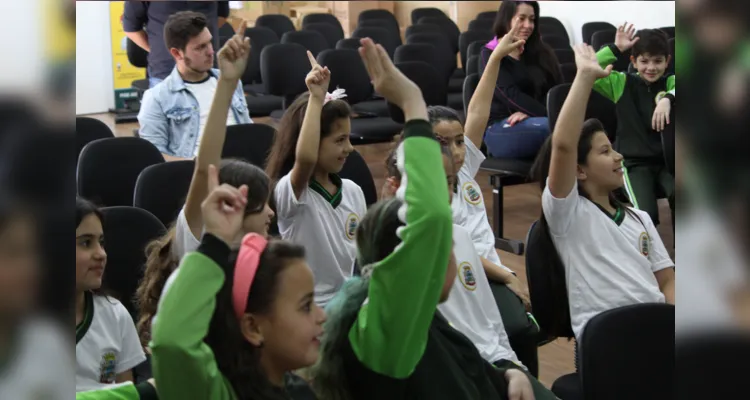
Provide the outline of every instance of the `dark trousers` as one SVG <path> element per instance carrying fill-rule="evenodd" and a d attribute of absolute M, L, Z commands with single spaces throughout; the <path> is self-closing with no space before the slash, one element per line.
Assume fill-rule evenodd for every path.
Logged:
<path fill-rule="evenodd" d="M 530 374 L 538 377 L 538 330 L 536 326 L 528 317 L 521 299 L 504 284 L 490 281 L 490 286 L 492 291 L 502 318 L 505 329 L 510 341 L 511 346 L 521 362 L 528 368 Z"/>
<path fill-rule="evenodd" d="M 632 203 L 635 207 L 648 213 L 655 225 L 659 225 L 659 217 L 657 201 L 660 198 L 668 198 L 673 219 L 674 225 L 674 194 L 675 186 L 674 177 L 669 171 L 667 167 L 664 163 L 626 163 L 625 187 Z"/>
<path fill-rule="evenodd" d="M 534 394 L 535 400 L 557 400 L 558 398 L 548 389 L 543 385 L 533 376 L 529 372 L 524 370 L 511 361 L 507 360 L 500 360 L 493 363 L 494 366 L 502 370 L 506 370 L 512 368 L 520 370 L 526 374 L 530 380 L 531 384 Z"/>

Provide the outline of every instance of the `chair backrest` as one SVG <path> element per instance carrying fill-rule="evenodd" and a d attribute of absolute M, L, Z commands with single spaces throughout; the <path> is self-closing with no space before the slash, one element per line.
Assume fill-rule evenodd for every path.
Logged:
<path fill-rule="evenodd" d="M 583 24 L 582 29 L 582 38 L 584 43 L 590 44 L 594 33 L 607 30 L 616 31 L 617 29 L 615 26 L 607 22 L 596 21 L 594 22 L 588 22 Z"/>
<path fill-rule="evenodd" d="M 467 75 L 472 74 L 478 74 L 479 70 L 479 57 L 478 55 L 474 55 L 470 57 L 469 58 L 465 66 L 464 65 L 464 70 Z"/>
<path fill-rule="evenodd" d="M 397 24 L 392 23 L 390 20 L 376 19 L 370 19 L 368 20 L 363 20 L 358 22 L 357 28 L 361 28 L 372 27 L 385 29 L 390 34 L 392 42 L 396 43 L 397 46 L 402 44 L 400 29 Z"/>
<path fill-rule="evenodd" d="M 668 35 L 669 38 L 675 38 L 676 32 L 676 30 L 674 26 L 670 26 L 668 27 L 664 27 L 658 28 Z"/>
<path fill-rule="evenodd" d="M 338 41 L 344 38 L 343 32 L 339 32 L 338 28 L 332 25 L 325 23 L 309 23 L 303 27 L 303 30 L 308 31 L 314 31 L 320 33 L 326 40 L 328 44 L 328 48 L 335 48 Z"/>
<path fill-rule="evenodd" d="M 453 53 L 450 43 L 444 34 L 430 33 L 416 33 L 418 34 L 413 34 L 407 38 L 407 44 L 422 43 L 433 45 L 437 49 L 441 59 L 441 66 L 446 82 L 449 80 L 456 68 L 456 60 L 455 53 Z"/>
<path fill-rule="evenodd" d="M 496 19 L 497 15 L 497 11 L 484 11 L 486 12 L 481 12 L 476 15 L 475 19 L 478 20 L 487 20 L 495 22 L 493 21 Z"/>
<path fill-rule="evenodd" d="M 415 83 L 420 89 L 427 106 L 438 105 L 447 105 L 447 83 L 440 79 L 439 73 L 433 66 L 423 60 L 417 60 L 413 61 L 398 61 L 394 64 L 404 75 Z M 404 116 L 402 110 L 394 104 L 388 102 L 388 107 L 390 118 L 399 123 L 404 123 Z"/>
<path fill-rule="evenodd" d="M 584 398 L 593 400 L 606 399 L 619 400 L 640 398 L 669 399 L 674 398 L 675 340 L 675 306 L 667 304 L 636 304 L 604 311 L 590 319 L 583 331 L 578 348 L 578 371 L 582 383 Z"/>
<path fill-rule="evenodd" d="M 335 49 L 339 50 L 341 49 L 358 50 L 359 47 L 361 47 L 360 40 L 360 38 L 346 38 L 339 40 L 336 44 Z"/>
<path fill-rule="evenodd" d="M 227 22 L 225 22 L 218 30 L 218 34 L 221 36 L 228 37 L 232 37 L 235 33 L 235 31 L 231 24 Z"/>
<path fill-rule="evenodd" d="M 435 24 L 424 23 L 422 24 L 412 25 L 406 28 L 405 34 L 405 38 L 409 38 L 411 35 L 421 33 L 432 33 L 443 34 L 441 27 Z"/>
<path fill-rule="evenodd" d="M 88 117 L 76 117 L 76 136 L 77 150 L 76 157 L 78 157 L 85 145 L 95 140 L 109 138 L 113 138 L 114 136 L 111 130 L 105 123 L 97 119 Z"/>
<path fill-rule="evenodd" d="M 423 17 L 418 20 L 418 24 L 434 24 L 440 27 L 442 31 L 446 36 L 448 38 L 453 50 L 454 55 L 459 52 L 459 39 L 461 32 L 455 22 L 449 18 L 443 17 Z"/>
<path fill-rule="evenodd" d="M 461 33 L 459 40 L 459 49 L 461 64 L 465 69 L 468 57 L 468 49 L 471 44 L 475 42 L 482 42 L 486 43 L 493 39 L 493 35 L 491 33 L 482 31 L 469 31 Z"/>
<path fill-rule="evenodd" d="M 312 14 L 308 14 L 303 17 L 302 24 L 302 29 L 306 31 L 308 24 L 319 23 L 324 23 L 333 26 L 343 39 L 344 33 L 343 28 L 338 18 L 332 14 L 324 13 L 314 13 Z"/>
<path fill-rule="evenodd" d="M 675 74 L 675 38 L 670 38 L 668 42 L 670 50 L 671 59 L 667 69 L 666 74 L 669 75 Z"/>
<path fill-rule="evenodd" d="M 309 30 L 304 30 L 302 31 L 291 31 L 284 34 L 281 39 L 281 43 L 296 43 L 301 45 L 311 52 L 316 57 L 320 52 L 329 48 L 328 42 L 324 36 L 318 32 Z"/>
<path fill-rule="evenodd" d="M 555 54 L 558 60 L 559 64 L 571 63 L 575 63 L 575 55 L 574 51 L 570 48 L 565 48 L 561 49 L 554 49 Z"/>
<path fill-rule="evenodd" d="M 284 97 L 284 108 L 288 107 L 298 95 L 308 90 L 304 80 L 310 70 L 310 63 L 306 53 L 306 49 L 302 45 L 294 43 L 279 43 L 266 46 L 261 53 L 261 70 L 262 82 L 264 83 L 269 94 Z"/>
<path fill-rule="evenodd" d="M 269 125 L 257 123 L 251 124 L 243 124 L 231 125 L 227 127 L 226 137 L 222 153 L 222 158 L 235 158 L 244 160 L 261 168 L 265 168 L 266 160 L 273 143 L 275 135 L 275 129 Z"/>
<path fill-rule="evenodd" d="M 143 276 L 144 266 L 146 259 L 145 249 L 150 242 L 166 234 L 166 228 L 155 216 L 143 209 L 126 206 L 118 206 L 116 207 L 105 207 L 101 209 L 103 216 L 103 231 L 106 237 L 105 250 L 107 254 L 107 262 L 105 272 L 103 276 L 103 286 L 109 289 L 112 293 L 134 316 L 137 312 L 133 299 L 139 283 Z"/>
<path fill-rule="evenodd" d="M 132 137 L 116 137 L 96 140 L 86 145 L 81 152 L 77 167 L 77 186 L 79 195 L 90 200 L 100 206 L 128 206 L 132 205 L 135 183 L 140 173 L 148 166 L 164 162 L 163 156 L 155 146 L 146 140 Z"/>
<path fill-rule="evenodd" d="M 542 41 L 548 45 L 553 49 L 572 49 L 569 40 L 565 37 L 557 35 L 548 34 L 542 37 Z"/>
<path fill-rule="evenodd" d="M 374 91 L 367 71 L 358 52 L 346 49 L 330 49 L 321 52 L 317 58 L 318 63 L 322 66 L 328 67 L 331 72 L 331 79 L 329 85 L 329 90 L 333 90 L 337 88 L 341 88 L 345 89 L 347 94 L 346 101 L 353 105 L 371 98 Z"/>
<path fill-rule="evenodd" d="M 592 35 L 591 44 L 595 51 L 598 51 L 606 45 L 613 44 L 615 40 L 616 32 L 617 31 L 605 30 L 596 32 Z M 614 63 L 614 70 L 623 72 L 627 71 L 628 65 L 630 64 L 629 60 L 631 52 L 632 51 L 628 50 Z"/>
<path fill-rule="evenodd" d="M 433 45 L 425 43 L 413 43 L 400 46 L 398 47 L 394 55 L 394 63 L 399 63 L 420 61 L 426 63 L 431 66 L 440 74 L 439 77 L 445 75 L 445 71 L 438 69 L 442 64 L 442 59 L 437 49 Z"/>
<path fill-rule="evenodd" d="M 745 330 L 732 327 L 723 328 L 717 327 L 709 330 L 699 330 L 692 332 L 683 332 L 675 338 L 675 365 L 679 366 L 680 381 L 676 388 L 676 399 L 730 399 L 743 397 L 744 385 L 724 384 L 716 384 L 716 382 L 742 382 L 747 379 L 747 368 L 738 367 L 744 364 L 750 357 L 750 339 Z M 706 368 L 714 365 L 725 365 L 729 368 Z"/>
<path fill-rule="evenodd" d="M 550 234 L 542 229 L 542 224 L 536 220 L 530 227 L 526 240 L 525 264 L 530 297 L 535 318 L 544 336 L 550 340 L 559 337 L 574 338 L 569 315 L 563 316 L 558 312 L 559 302 L 553 297 L 554 291 L 550 277 L 557 275 L 565 285 L 565 277 L 564 266 L 557 252 L 552 244 Z M 555 327 L 555 323 L 557 319 L 561 319 L 559 326 Z"/>
<path fill-rule="evenodd" d="M 160 220 L 164 226 L 170 226 L 176 219 L 185 202 L 195 167 L 195 163 L 192 159 L 155 164 L 145 168 L 140 174 L 136 182 L 133 202 L 134 206 L 148 211 Z"/>
<path fill-rule="evenodd" d="M 353 31 L 351 36 L 354 38 L 371 38 L 376 43 L 382 45 L 390 57 L 392 58 L 396 48 L 398 45 L 393 35 L 386 28 L 376 27 L 359 27 Z"/>
<path fill-rule="evenodd" d="M 468 45 L 466 53 L 467 53 L 467 59 L 473 56 L 480 56 L 481 50 L 488 43 L 489 42 L 484 40 L 480 40 L 471 43 Z"/>
<path fill-rule="evenodd" d="M 273 30 L 263 27 L 246 28 L 245 36 L 249 37 L 251 42 L 251 52 L 249 56 L 247 66 L 242 78 L 242 84 L 250 84 L 262 82 L 261 67 L 260 67 L 262 50 L 267 46 L 274 44 L 279 43 L 279 38 Z"/>
<path fill-rule="evenodd" d="M 358 21 L 358 25 L 363 26 L 372 26 L 370 25 L 363 25 L 362 23 L 369 20 L 384 21 L 387 25 L 389 30 L 396 32 L 398 37 L 398 45 L 402 44 L 401 40 L 400 27 L 397 19 L 390 11 L 382 9 L 372 9 L 363 11 L 359 14 Z"/>
<path fill-rule="evenodd" d="M 130 39 L 128 38 L 126 42 L 126 51 L 129 63 L 134 66 L 140 68 L 147 68 L 148 64 L 148 52 L 143 49 L 136 44 Z"/>
<path fill-rule="evenodd" d="M 466 116 L 468 110 L 468 106 L 473 95 L 475 91 L 481 77 L 478 73 L 474 72 L 469 72 L 468 70 L 466 71 L 467 75 L 464 80 L 462 96 L 464 112 Z"/>
<path fill-rule="evenodd" d="M 411 15 L 411 21 L 412 25 L 417 24 L 420 19 L 424 17 L 439 17 L 448 18 L 448 16 L 441 10 L 437 8 L 431 7 L 426 7 L 424 8 L 417 8 L 412 10 Z"/>
<path fill-rule="evenodd" d="M 674 176 L 675 174 L 675 149 L 676 145 L 675 140 L 675 108 L 672 108 L 670 114 L 670 122 L 661 133 L 662 147 L 666 165 L 669 172 Z"/>
<path fill-rule="evenodd" d="M 369 207 L 378 201 L 377 192 L 374 180 L 370 170 L 366 162 L 360 153 L 355 150 L 348 156 L 342 169 L 339 174 L 341 178 L 348 179 L 360 186 L 364 194 L 367 206 Z"/>
<path fill-rule="evenodd" d="M 489 33 L 494 35 L 493 30 L 494 21 L 486 19 L 476 19 L 469 22 L 468 29 L 470 31 L 480 31 Z"/>
<path fill-rule="evenodd" d="M 570 39 L 566 29 L 560 20 L 554 17 L 543 16 L 538 18 L 537 25 L 539 29 L 539 33 L 543 36 L 546 34 L 551 34 L 563 37 L 570 44 Z"/>
<path fill-rule="evenodd" d="M 572 83 L 577 73 L 577 68 L 575 62 L 570 63 L 564 63 L 560 64 L 561 74 L 563 78 L 563 83 Z"/>
<path fill-rule="evenodd" d="M 284 33 L 291 31 L 295 31 L 296 29 L 293 23 L 289 17 L 285 15 L 281 14 L 266 14 L 258 17 L 255 22 L 255 27 L 264 27 L 268 28 L 272 30 L 276 33 L 279 38 L 283 36 Z"/>
<path fill-rule="evenodd" d="M 597 118 L 605 128 L 607 135 L 613 143 L 615 142 L 617 127 L 617 118 L 615 106 L 613 102 L 597 92 L 592 91 L 587 105 L 586 114 L 586 118 Z M 547 100 L 548 116 L 550 131 L 554 131 L 555 124 L 565 100 L 569 92 L 571 85 L 566 83 L 555 86 L 548 93 Z"/>

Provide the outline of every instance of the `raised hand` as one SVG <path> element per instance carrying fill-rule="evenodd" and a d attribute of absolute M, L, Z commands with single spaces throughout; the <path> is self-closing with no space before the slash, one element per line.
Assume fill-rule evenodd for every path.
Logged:
<path fill-rule="evenodd" d="M 401 71 L 397 69 L 384 49 L 381 45 L 377 45 L 369 38 L 364 38 L 360 40 L 362 47 L 358 48 L 361 58 L 362 58 L 375 90 L 388 100 L 401 108 L 406 113 L 405 107 L 408 103 L 421 101 L 424 103 L 421 91 L 418 86 L 404 75 Z"/>
<path fill-rule="evenodd" d="M 615 39 L 615 46 L 621 51 L 619 52 L 624 52 L 632 48 L 633 46 L 640 38 L 636 37 L 635 36 L 636 31 L 633 24 L 627 25 L 627 21 L 624 24 L 618 27 Z"/>
<path fill-rule="evenodd" d="M 201 205 L 201 210 L 205 227 L 205 231 L 212 234 L 230 245 L 234 242 L 240 231 L 243 223 L 245 207 L 247 202 L 247 194 L 248 188 L 245 184 L 239 188 L 235 188 L 227 184 L 223 184 L 219 185 L 218 170 L 214 165 L 210 165 L 208 172 L 208 195 Z"/>
<path fill-rule="evenodd" d="M 576 67 L 577 65 L 578 74 L 585 74 L 590 75 L 596 79 L 603 78 L 609 76 L 613 68 L 613 65 L 609 65 L 604 70 L 599 64 L 596 57 L 596 53 L 592 47 L 584 43 L 583 44 L 579 44 L 574 47 Z"/>
<path fill-rule="evenodd" d="M 311 70 L 305 78 L 305 82 L 311 95 L 312 96 L 320 100 L 324 100 L 328 90 L 331 75 L 329 69 L 326 67 L 321 67 L 317 62 L 315 58 L 310 51 L 307 51 L 307 55 L 311 65 Z"/>
<path fill-rule="evenodd" d="M 243 36 L 247 27 L 247 23 L 244 19 L 237 30 L 235 35 L 227 41 L 217 55 L 218 59 L 218 65 L 221 73 L 220 76 L 223 79 L 238 81 L 244 73 L 247 65 L 247 61 L 250 53 L 250 39 Z"/>
<path fill-rule="evenodd" d="M 493 51 L 491 57 L 501 59 L 516 50 L 523 47 L 525 43 L 525 40 L 517 40 L 516 38 L 521 25 L 519 22 L 515 24 L 511 24 L 513 26 L 509 32 L 501 38 L 498 41 L 497 45 Z"/>

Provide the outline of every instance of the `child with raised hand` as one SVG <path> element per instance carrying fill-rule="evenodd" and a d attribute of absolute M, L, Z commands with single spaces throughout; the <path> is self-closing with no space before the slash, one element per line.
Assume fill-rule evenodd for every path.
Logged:
<path fill-rule="evenodd" d="M 564 267 L 564 272 L 552 267 L 546 274 L 554 293 L 549 293 L 559 310 L 555 314 L 562 317 L 555 321 L 559 328 L 571 327 L 578 339 L 587 322 L 601 312 L 623 306 L 640 303 L 674 303 L 674 266 L 651 220 L 645 212 L 625 207 L 612 193 L 623 185 L 622 156 L 614 150 L 601 124 L 595 119 L 584 121 L 586 105 L 595 82 L 610 75 L 613 66 L 602 68 L 593 49 L 587 45 L 578 45 L 575 49 L 578 72 L 563 106 L 552 136 L 544 145 L 534 168 L 535 174 L 543 189 L 542 202 L 543 213 L 540 222 L 543 240 L 539 251 L 551 254 L 557 251 Z"/>
<path fill-rule="evenodd" d="M 262 235 L 253 232 L 245 235 L 234 263 L 230 263 L 231 246 L 242 229 L 248 191 L 246 184 L 237 189 L 227 184 L 219 184 L 218 171 L 210 165 L 207 186 L 210 192 L 200 207 L 206 229 L 199 249 L 184 257 L 172 283 L 165 289 L 153 327 L 152 350 L 154 375 L 161 399 L 288 399 L 284 384 L 290 379 L 290 372 L 316 363 L 326 313 L 313 302 L 313 275 L 306 262 L 304 247 L 280 240 L 268 240 Z"/>
<path fill-rule="evenodd" d="M 674 216 L 674 179 L 665 162 L 661 134 L 674 117 L 675 89 L 675 75 L 665 75 L 671 58 L 667 35 L 659 29 L 646 29 L 636 32 L 634 26 L 626 23 L 618 28 L 614 44 L 605 47 L 597 52 L 597 60 L 603 68 L 613 63 L 627 50 L 631 50 L 631 63 L 638 73 L 630 74 L 616 71 L 595 81 L 593 89 L 606 97 L 616 104 L 617 120 L 617 148 L 624 158 L 624 172 L 625 186 L 632 204 L 637 208 L 647 212 L 654 224 L 659 225 L 657 198 L 662 196 L 668 198 Z"/>
<path fill-rule="evenodd" d="M 207 182 L 208 165 L 219 165 L 219 181 L 235 187 L 247 184 L 249 191 L 242 227 L 231 246 L 236 248 L 244 234 L 252 232 L 267 236 L 273 212 L 268 204 L 270 196 L 270 182 L 263 169 L 242 160 L 221 159 L 226 133 L 227 116 L 233 93 L 245 69 L 250 51 L 249 38 L 243 37 L 247 22 L 243 21 L 236 33 L 217 54 L 220 74 L 213 100 L 195 162 L 195 169 L 184 206 L 180 212 L 174 225 L 165 236 L 151 243 L 147 248 L 148 257 L 143 277 L 136 294 L 139 309 L 138 330 L 144 348 L 150 339 L 151 328 L 150 324 L 166 281 L 184 255 L 197 249 L 204 225 L 200 205 L 208 193 Z"/>
<path fill-rule="evenodd" d="M 356 253 L 355 238 L 356 229 L 367 208 L 363 192 L 357 184 L 338 175 L 348 156 L 353 150 L 349 137 L 351 128 L 349 104 L 340 99 L 340 88 L 332 94 L 327 93 L 330 80 L 330 72 L 327 67 L 321 67 L 309 51 L 308 53 L 311 69 L 305 80 L 309 93 L 303 94 L 290 105 L 280 122 L 275 141 L 268 158 L 267 171 L 272 180 L 277 180 L 274 195 L 279 231 L 283 239 L 302 245 L 309 250 L 309 262 L 315 275 L 315 302 L 324 307 L 351 274 Z"/>
<path fill-rule="evenodd" d="M 397 151 L 397 165 L 403 178 L 394 198 L 379 202 L 370 209 L 357 230 L 358 261 L 362 268 L 362 277 L 350 279 L 329 307 L 330 321 L 326 326 L 321 360 L 314 370 L 313 383 L 322 399 L 409 399 L 418 398 L 441 399 L 534 399 L 527 375 L 516 369 L 499 370 L 483 360 L 476 348 L 468 339 L 449 325 L 437 312 L 437 305 L 448 297 L 456 272 L 455 260 L 452 256 L 452 219 L 440 148 L 427 121 L 427 110 L 419 88 L 396 69 L 382 46 L 374 44 L 371 39 L 362 39 L 360 53 L 376 90 L 403 110 L 405 116 L 404 139 Z"/>

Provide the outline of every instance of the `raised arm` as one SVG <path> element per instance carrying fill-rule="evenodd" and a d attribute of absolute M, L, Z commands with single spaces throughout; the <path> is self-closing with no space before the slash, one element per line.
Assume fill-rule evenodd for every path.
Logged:
<path fill-rule="evenodd" d="M 207 179 L 208 166 L 220 164 L 226 133 L 226 123 L 233 94 L 245 69 L 250 51 L 250 41 L 244 35 L 247 23 L 243 20 L 234 37 L 227 41 L 217 55 L 220 73 L 216 89 L 199 147 L 198 154 L 195 160 L 195 169 L 186 200 L 185 207 L 185 216 L 193 236 L 199 239 L 203 229 L 203 221 L 200 209 L 201 203 L 208 194 Z"/>
<path fill-rule="evenodd" d="M 494 89 L 496 84 L 501 62 L 503 58 L 526 42 L 523 40 L 515 40 L 518 28 L 522 24 L 515 24 L 514 28 L 498 41 L 497 45 L 489 58 L 488 63 L 468 106 L 465 127 L 465 134 L 477 148 L 481 147 L 483 135 L 485 131 L 489 119 Z"/>
<path fill-rule="evenodd" d="M 585 116 L 586 108 L 594 82 L 598 79 L 608 76 L 611 72 L 612 66 L 602 69 L 598 63 L 593 48 L 585 44 L 575 46 L 575 55 L 578 71 L 568 95 L 564 103 L 554 129 L 552 137 L 552 151 L 548 181 L 549 190 L 555 198 L 565 198 L 571 191 L 576 181 L 577 167 L 577 148 Z"/>
<path fill-rule="evenodd" d="M 613 63 L 623 56 L 623 53 L 630 49 L 638 42 L 639 38 L 635 36 L 636 31 L 633 24 L 628 25 L 626 21 L 624 24 L 618 27 L 615 39 L 615 43 L 604 47 L 597 52 L 596 56 L 601 68 L 605 68 Z M 594 86 L 594 90 L 603 95 L 615 103 L 618 102 L 624 91 L 627 75 L 626 73 L 614 71 L 608 76 L 597 80 Z"/>
<path fill-rule="evenodd" d="M 295 152 L 295 162 L 291 172 L 290 180 L 295 196 L 298 200 L 308 185 L 317 163 L 320 141 L 321 115 L 330 80 L 330 72 L 327 67 L 321 67 L 309 50 L 307 54 L 311 65 L 311 70 L 305 78 L 305 82 L 309 90 L 310 94 Z"/>
<path fill-rule="evenodd" d="M 442 169 L 442 153 L 428 122 L 425 104 L 419 88 L 396 69 L 381 46 L 377 46 L 369 39 L 363 39 L 360 51 L 377 92 L 393 103 L 400 106 L 405 116 L 404 140 L 397 149 L 397 164 L 403 181 L 395 196 L 404 202 L 398 214 L 405 225 L 396 232 L 402 242 L 394 251 L 375 266 L 370 279 L 368 301 L 360 310 L 355 323 L 349 333 L 349 340 L 358 359 L 371 370 L 395 378 L 404 378 L 411 374 L 422 356 L 426 345 L 428 330 L 436 309 L 444 282 L 452 246 L 452 217 L 449 203 L 445 200 L 449 194 Z"/>

